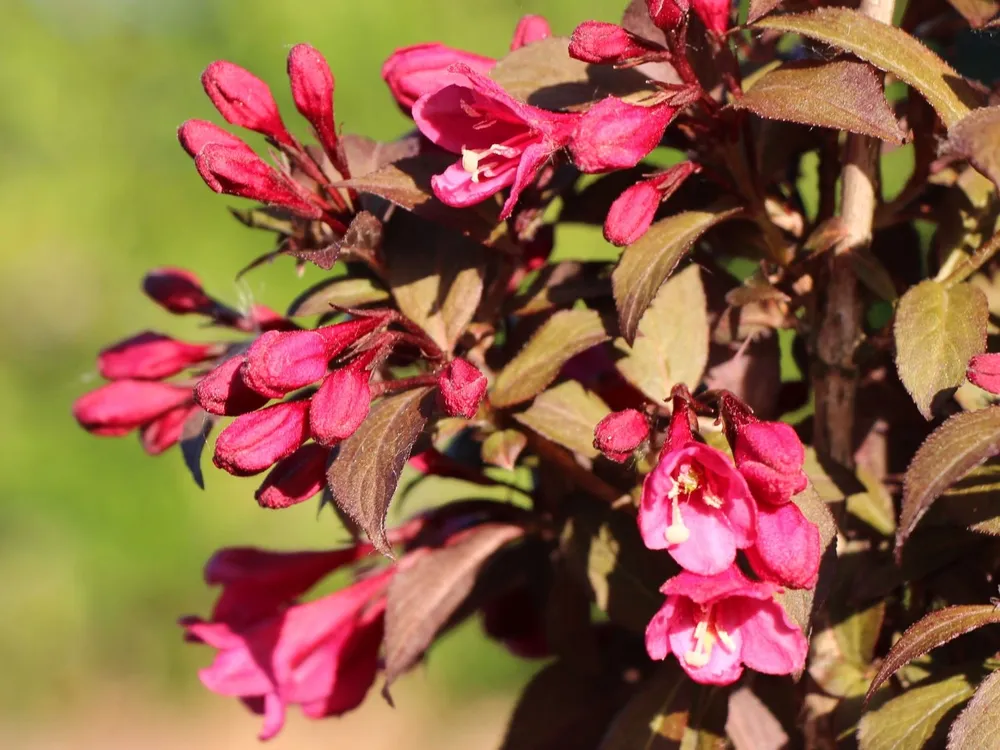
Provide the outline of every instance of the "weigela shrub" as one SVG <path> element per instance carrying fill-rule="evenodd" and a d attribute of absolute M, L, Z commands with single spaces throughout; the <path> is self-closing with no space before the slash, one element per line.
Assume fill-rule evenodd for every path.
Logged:
<path fill-rule="evenodd" d="M 961 75 L 945 62 L 968 27 L 990 27 L 997 3 L 910 2 L 891 25 L 894 3 L 863 1 L 857 9 L 807 2 L 752 0 L 742 27 L 729 0 L 632 0 L 620 25 L 585 19 L 567 38 L 537 15 L 522 19 L 502 60 L 432 42 L 394 51 L 381 70 L 389 92 L 415 129 L 387 144 L 339 130 L 334 113 L 335 79 L 320 51 L 300 43 L 287 56 L 293 102 L 317 140 L 304 145 L 288 129 L 267 83 L 230 61 L 212 62 L 201 83 L 224 121 L 267 138 L 268 159 L 215 122 L 188 120 L 177 135 L 209 189 L 260 204 L 231 210 L 242 223 L 275 235 L 275 249 L 243 270 L 279 259 L 332 272 L 279 313 L 258 305 L 242 311 L 210 295 L 192 272 L 171 267 L 150 271 L 142 291 L 168 313 L 201 317 L 205 340 L 187 343 L 160 332 L 138 332 L 98 353 L 97 370 L 109 382 L 77 399 L 73 416 L 93 435 L 136 433 L 150 455 L 177 445 L 198 484 L 209 439 L 215 467 L 255 479 L 257 503 L 271 511 L 313 500 L 336 510 L 345 541 L 324 552 L 223 548 L 206 565 L 205 580 L 221 590 L 211 616 L 182 618 L 186 639 L 217 650 L 201 681 L 262 715 L 261 740 L 279 733 L 290 705 L 314 720 L 351 711 L 380 679 L 384 694 L 454 624 L 479 615 L 485 633 L 524 659 L 548 659 L 512 715 L 504 748 L 778 747 L 982 747 L 995 745 L 996 645 L 982 626 L 1000 621 L 991 593 L 1000 564 L 994 456 L 1000 451 L 1000 354 L 987 353 L 1000 311 L 1000 200 L 1000 91 Z M 405 505 L 402 473 L 451 478 L 467 489 L 428 510 Z M 615 260 L 578 259 L 559 230 L 574 223 L 602 231 Z M 896 195 L 878 189 L 885 154 L 909 148 L 913 169 Z M 335 572 L 351 582 L 332 594 L 311 593 Z"/>

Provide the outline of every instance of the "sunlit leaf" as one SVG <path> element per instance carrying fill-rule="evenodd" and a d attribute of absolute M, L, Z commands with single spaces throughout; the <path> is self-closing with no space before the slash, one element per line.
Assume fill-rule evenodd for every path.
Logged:
<path fill-rule="evenodd" d="M 987 748 L 1000 734 L 1000 671 L 994 671 L 979 685 L 972 699 L 952 725 L 948 737 L 948 750 L 969 750 L 973 748 Z"/>
<path fill-rule="evenodd" d="M 548 439 L 588 458 L 594 458 L 600 453 L 593 445 L 595 427 L 611 410 L 597 395 L 587 391 L 575 379 L 560 384 L 539 394 L 527 410 L 513 416 L 516 420 Z"/>
<path fill-rule="evenodd" d="M 949 130 L 948 137 L 941 149 L 942 153 L 966 159 L 978 170 L 1000 188 L 1000 105 L 973 110 Z"/>
<path fill-rule="evenodd" d="M 979 289 L 968 284 L 959 284 L 949 288 L 933 280 L 927 280 L 909 289 L 899 301 L 894 329 L 897 368 L 902 382 L 925 418 L 931 419 L 933 401 L 941 391 L 958 386 L 964 381 L 969 358 L 985 350 L 988 313 L 986 297 Z"/>
<path fill-rule="evenodd" d="M 888 702 L 878 709 L 864 715 L 859 725 L 858 738 L 861 750 L 906 750 L 920 748 L 941 747 L 947 727 L 942 724 L 942 719 L 974 693 L 966 675 L 956 675 L 947 679 L 927 685 L 921 683 Z"/>
<path fill-rule="evenodd" d="M 840 59 L 829 62 L 801 61 L 786 63 L 762 76 L 745 94 L 732 104 L 737 108 L 746 109 L 761 117 L 841 130 L 870 136 L 895 144 L 902 143 L 903 133 L 886 101 L 881 83 L 872 66 L 854 59 Z"/>
<path fill-rule="evenodd" d="M 508 470 L 513 470 L 520 455 L 527 443 L 527 439 L 523 433 L 514 429 L 507 429 L 497 431 L 491 434 L 482 442 L 481 455 L 484 462 Z"/>
<path fill-rule="evenodd" d="M 288 316 L 293 317 L 319 315 L 333 311 L 332 305 L 343 307 L 360 307 L 389 299 L 390 294 L 373 280 L 362 276 L 350 276 L 325 280 L 313 286 L 298 296 L 289 307 Z"/>

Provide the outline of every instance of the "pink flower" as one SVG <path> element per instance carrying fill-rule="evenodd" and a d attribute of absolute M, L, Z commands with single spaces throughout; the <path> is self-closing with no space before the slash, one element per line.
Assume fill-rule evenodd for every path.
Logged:
<path fill-rule="evenodd" d="M 777 506 L 759 505 L 757 515 L 757 537 L 753 546 L 746 550 L 747 557 L 755 573 L 765 580 L 792 588 L 811 588 L 816 585 L 821 555 L 821 542 L 818 527 L 807 519 L 794 502 Z"/>
<path fill-rule="evenodd" d="M 212 692 L 241 698 L 254 712 L 264 714 L 264 723 L 258 738 L 265 740 L 274 737 L 283 727 L 287 706 L 298 704 L 306 716 L 313 719 L 343 714 L 361 703 L 375 679 L 383 630 L 385 606 L 384 592 L 394 569 L 390 568 L 337 592 L 304 604 L 294 605 L 254 622 L 236 626 L 223 622 L 205 622 L 192 617 L 182 621 L 189 637 L 219 649 L 214 662 L 199 673 L 202 683 Z"/>
<path fill-rule="evenodd" d="M 756 508 L 744 479 L 723 453 L 691 439 L 687 408 L 680 398 L 675 398 L 669 436 L 657 465 L 644 481 L 638 523 L 645 545 L 651 549 L 666 549 L 685 570 L 703 575 L 720 573 L 734 563 L 737 549 L 745 549 L 755 542 Z"/>
<path fill-rule="evenodd" d="M 207 143 L 195 157 L 195 165 L 202 178 L 213 191 L 286 207 L 293 212 L 302 216 L 315 219 L 322 216 L 322 209 L 314 203 L 311 196 L 297 183 L 280 173 L 251 151 L 240 147 L 218 143 Z"/>
<path fill-rule="evenodd" d="M 465 75 L 449 71 L 450 65 L 460 63 L 485 75 L 496 63 L 495 59 L 478 55 L 449 47 L 439 43 L 425 43 L 396 50 L 383 64 L 381 75 L 400 107 L 407 113 L 419 98 L 453 84 L 468 85 Z"/>
<path fill-rule="evenodd" d="M 211 314 L 219 304 L 206 294 L 198 277 L 191 272 L 180 268 L 163 267 L 149 271 L 144 278 L 142 286 L 144 293 L 155 302 L 168 311 L 174 314 Z"/>
<path fill-rule="evenodd" d="M 205 566 L 204 575 L 206 584 L 222 586 L 222 591 L 213 609 L 212 620 L 236 627 L 250 624 L 262 618 L 270 616 L 291 604 L 329 574 L 338 569 L 361 559 L 372 551 L 371 545 L 362 544 L 334 550 L 295 552 L 279 552 L 250 547 L 225 548 L 216 552 Z"/>
<path fill-rule="evenodd" d="M 604 236 L 611 243 L 620 246 L 632 244 L 645 234 L 652 222 L 660 203 L 668 199 L 683 183 L 692 174 L 700 171 L 700 167 L 692 162 L 682 162 L 626 189 L 613 203 L 608 213 L 604 226 Z"/>
<path fill-rule="evenodd" d="M 308 417 L 309 401 L 281 402 L 272 406 L 237 417 L 218 437 L 213 458 L 215 465 L 236 476 L 252 475 L 263 471 L 281 459 L 292 454 L 309 436 Z"/>
<path fill-rule="evenodd" d="M 104 436 L 121 436 L 162 416 L 175 408 L 192 402 L 192 389 L 165 383 L 135 380 L 116 380 L 81 396 L 73 405 L 73 414 L 82 427 L 93 434 Z"/>
<path fill-rule="evenodd" d="M 242 369 L 242 380 L 254 391 L 270 398 L 279 398 L 290 392 L 320 380 L 327 373 L 331 348 L 323 334 L 313 330 L 296 331 L 267 331 L 256 340 L 247 352 L 246 361 Z"/>
<path fill-rule="evenodd" d="M 615 97 L 607 97 L 589 109 L 580 119 L 568 147 L 574 162 L 581 171 L 592 173 L 629 168 L 635 166 L 658 145 L 666 128 L 677 112 L 676 108 L 666 103 L 644 106 L 631 104 Z"/>
<path fill-rule="evenodd" d="M 155 456 L 170 448 L 180 440 L 185 423 L 196 413 L 200 411 L 199 406 L 192 404 L 186 404 L 170 410 L 144 425 L 140 429 L 140 443 L 147 454 Z"/>
<path fill-rule="evenodd" d="M 311 124 L 318 139 L 328 154 L 335 154 L 337 149 L 337 139 L 333 109 L 334 79 L 326 59 L 319 51 L 307 44 L 297 44 L 289 53 L 287 67 L 294 102 L 299 112 Z"/>
<path fill-rule="evenodd" d="M 548 22 L 542 15 L 525 15 L 519 20 L 510 45 L 512 51 L 528 44 L 548 38 L 552 36 L 551 28 Z"/>
<path fill-rule="evenodd" d="M 326 481 L 326 470 L 330 452 L 329 448 L 317 443 L 309 443 L 297 449 L 292 455 L 276 463 L 255 494 L 255 498 L 262 507 L 275 509 L 284 508 L 306 501 L 320 492 Z"/>
<path fill-rule="evenodd" d="M 236 148 L 242 148 L 252 153 L 251 148 L 241 139 L 225 130 L 210 122 L 202 120 L 192 119 L 182 124 L 178 131 L 178 140 L 186 152 L 193 158 L 197 156 L 206 145 L 213 143 L 224 145 Z"/>
<path fill-rule="evenodd" d="M 241 372 L 246 356 L 233 356 L 217 366 L 200 380 L 194 391 L 194 400 L 210 414 L 234 416 L 248 413 L 261 407 L 270 399 L 250 389 L 244 382 Z"/>
<path fill-rule="evenodd" d="M 432 178 L 432 187 L 438 199 L 450 206 L 464 207 L 478 203 L 508 187 L 512 189 L 500 215 L 501 220 L 509 217 L 522 191 L 533 182 L 542 166 L 571 139 L 577 115 L 548 112 L 516 100 L 495 83 L 466 65 L 458 64 L 448 69 L 467 78 L 465 85 L 450 85 L 422 97 L 414 104 L 412 115 L 420 131 L 430 140 L 448 151 L 461 154 L 461 159 L 443 173 Z"/>
<path fill-rule="evenodd" d="M 731 6 L 731 0 L 691 0 L 691 7 L 702 21 L 708 30 L 720 36 L 725 34 L 729 27 Z"/>
<path fill-rule="evenodd" d="M 446 413 L 450 416 L 460 416 L 470 420 L 475 416 L 485 395 L 488 384 L 486 377 L 479 369 L 464 359 L 456 358 L 447 364 L 438 375 L 438 386 L 442 404 Z"/>
<path fill-rule="evenodd" d="M 277 105 L 267 84 L 245 69 L 228 61 L 215 61 L 206 68 L 202 75 L 202 83 L 206 93 L 219 112 L 229 123 L 255 131 L 287 146 L 294 146 L 294 140 L 285 127 L 279 114 Z"/>
<path fill-rule="evenodd" d="M 809 645 L 802 632 L 789 618 L 774 596 L 778 589 L 771 584 L 750 581 L 734 566 L 711 577 L 702 576 L 686 571 L 667 581 L 660 590 L 667 595 L 666 603 L 647 625 L 646 646 L 651 659 L 663 660 L 670 651 L 676 656 L 681 666 L 694 681 L 707 684 L 730 684 L 739 678 L 745 666 L 766 674 L 791 674 L 803 668 Z"/>
<path fill-rule="evenodd" d="M 690 8 L 690 0 L 645 0 L 651 19 L 655 25 L 666 32 L 673 32 L 685 25 Z"/>
<path fill-rule="evenodd" d="M 102 350 L 98 356 L 98 369 L 103 377 L 110 380 L 127 379 L 156 380 L 172 376 L 195 364 L 208 358 L 215 347 L 211 345 L 186 343 L 152 331 L 145 331 Z"/>
<path fill-rule="evenodd" d="M 668 60 L 670 56 L 669 52 L 660 46 L 633 34 L 620 26 L 610 23 L 595 21 L 585 21 L 576 27 L 572 35 L 569 47 L 570 56 L 581 61 L 598 64 L 612 64 L 619 67 L 628 67 L 656 60 Z"/>
<path fill-rule="evenodd" d="M 610 459 L 620 463 L 628 459 L 647 438 L 649 434 L 649 424 L 645 415 L 634 408 L 610 413 L 599 422 L 595 429 L 594 446 Z"/>
<path fill-rule="evenodd" d="M 311 432 L 316 441 L 324 445 L 333 446 L 353 434 L 368 415 L 371 403 L 370 374 L 359 360 L 350 365 L 336 370 L 329 375 L 312 398 L 309 411 L 309 421 Z"/>
<path fill-rule="evenodd" d="M 975 385 L 993 394 L 1000 394 L 1000 353 L 988 353 L 973 356 L 968 364 L 967 373 L 968 380 Z"/>

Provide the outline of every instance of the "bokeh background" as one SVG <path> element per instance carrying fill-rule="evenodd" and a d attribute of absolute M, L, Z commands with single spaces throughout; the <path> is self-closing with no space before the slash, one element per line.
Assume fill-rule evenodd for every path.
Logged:
<path fill-rule="evenodd" d="M 270 83 L 292 129 L 307 137 L 289 96 L 284 61 L 292 44 L 309 41 L 327 56 L 337 80 L 336 114 L 344 129 L 388 140 L 408 128 L 379 77 L 381 63 L 396 47 L 433 40 L 495 56 L 503 55 L 520 15 L 541 12 L 565 35 L 583 18 L 615 19 L 622 12 L 620 0 L 282 0 L 3 0 L 0 30 L 0 462 L 0 748 L 252 748 L 259 725 L 236 702 L 201 690 L 195 671 L 211 659 L 210 650 L 181 643 L 178 615 L 207 612 L 214 594 L 201 584 L 201 565 L 218 546 L 249 543 L 281 548 L 320 547 L 337 540 L 332 515 L 317 515 L 314 503 L 279 513 L 261 511 L 251 497 L 256 483 L 209 470 L 205 492 L 194 487 L 176 450 L 151 460 L 133 439 L 92 439 L 70 419 L 71 400 L 98 383 L 93 357 L 101 346 L 145 328 L 198 339 L 197 324 L 162 312 L 138 293 L 144 271 L 164 263 L 197 269 L 211 293 L 233 303 L 263 302 L 279 309 L 321 273 L 311 268 L 300 281 L 285 260 L 234 282 L 235 270 L 269 247 L 269 235 L 242 228 L 225 209 L 236 202 L 209 192 L 176 142 L 175 128 L 190 116 L 220 121 L 201 89 L 198 76 L 210 61 L 224 57 L 248 68 Z M 471 624 L 450 635 L 396 691 L 397 710 L 387 709 L 375 690 L 361 713 L 341 721 L 307 722 L 294 712 L 274 747 L 325 747 L 363 739 L 367 748 L 494 747 L 516 689 L 536 668 L 510 659 Z"/>

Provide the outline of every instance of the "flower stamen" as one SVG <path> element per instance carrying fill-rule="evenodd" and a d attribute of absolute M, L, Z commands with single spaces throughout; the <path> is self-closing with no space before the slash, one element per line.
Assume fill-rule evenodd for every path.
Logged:
<path fill-rule="evenodd" d="M 684 654 L 684 660 L 693 667 L 698 668 L 706 666 L 710 662 L 712 649 L 718 642 L 728 652 L 732 653 L 735 649 L 736 645 L 732 637 L 715 622 L 713 608 L 709 606 L 707 610 L 702 609 L 702 617 L 697 624 L 693 634 L 694 643 L 693 648 Z"/>

